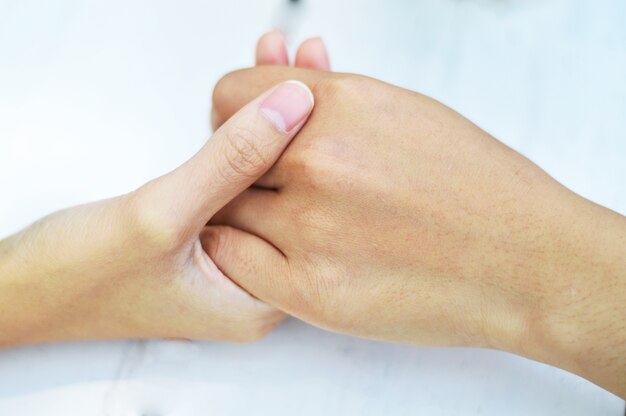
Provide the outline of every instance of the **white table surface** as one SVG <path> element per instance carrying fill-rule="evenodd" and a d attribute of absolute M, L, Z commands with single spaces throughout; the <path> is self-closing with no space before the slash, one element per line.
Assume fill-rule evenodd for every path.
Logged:
<path fill-rule="evenodd" d="M 437 97 L 526 155 L 576 192 L 626 214 L 626 0 L 428 0 L 404 1 L 308 0 L 301 13 L 281 13 L 282 0 L 228 1 L 64 1 L 0 0 L 0 236 L 9 234 L 52 210 L 128 191 L 180 164 L 200 147 L 210 133 L 207 123 L 212 85 L 226 71 L 251 64 L 256 36 L 288 17 L 293 41 L 321 33 L 329 44 L 334 69 L 368 74 Z M 330 334 L 292 319 L 259 344 L 240 346 L 206 342 L 130 341 L 59 344 L 0 351 L 0 415 L 225 415 L 326 414 L 349 415 L 624 415 L 624 401 L 567 372 L 500 352 L 466 349 L 433 349 L 391 345 Z"/>

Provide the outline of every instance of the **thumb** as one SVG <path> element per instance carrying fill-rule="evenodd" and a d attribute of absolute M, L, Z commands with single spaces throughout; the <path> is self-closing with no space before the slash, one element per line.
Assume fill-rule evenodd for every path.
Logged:
<path fill-rule="evenodd" d="M 212 216 L 232 199 L 250 186 L 274 164 L 283 151 L 305 122 L 313 107 L 313 95 L 306 85 L 298 81 L 286 81 L 272 88 L 246 105 L 221 126 L 201 150 L 188 161 L 172 172 L 158 179 L 149 187 L 152 191 L 154 203 L 166 211 L 168 218 L 175 218 L 179 225 L 193 233 L 197 232 L 209 221 Z"/>

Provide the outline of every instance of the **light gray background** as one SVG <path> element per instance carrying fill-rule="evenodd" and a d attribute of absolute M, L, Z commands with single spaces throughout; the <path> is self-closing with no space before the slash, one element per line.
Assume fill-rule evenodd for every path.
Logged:
<path fill-rule="evenodd" d="M 308 0 L 300 14 L 285 11 L 285 1 L 56 1 L 0 0 L 0 235 L 7 235 L 52 210 L 129 191 L 180 164 L 195 152 L 209 135 L 208 118 L 212 85 L 226 71 L 251 64 L 256 36 L 277 25 L 288 29 L 292 43 L 320 33 L 329 44 L 334 70 L 365 73 L 431 95 L 456 109 L 534 161 L 576 192 L 626 214 L 626 0 L 425 0 L 407 1 Z M 197 415 L 216 414 L 503 415 L 623 415 L 624 401 L 569 373 L 500 352 L 465 349 L 447 350 L 388 345 L 331 334 L 291 320 L 262 342 L 250 346 L 164 341 L 119 341 L 40 346 L 0 351 L 0 415 Z"/>

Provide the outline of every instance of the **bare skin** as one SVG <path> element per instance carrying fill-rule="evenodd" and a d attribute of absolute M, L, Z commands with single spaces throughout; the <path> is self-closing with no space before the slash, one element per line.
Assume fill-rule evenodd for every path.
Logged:
<path fill-rule="evenodd" d="M 0 243 L 0 346 L 77 339 L 170 337 L 248 341 L 262 337 L 284 317 L 281 309 L 331 330 L 390 341 L 439 345 L 469 345 L 503 349 L 574 371 L 625 397 L 625 226 L 623 217 L 570 193 L 529 162 L 450 110 L 428 98 L 362 77 L 328 73 L 328 55 L 319 38 L 304 41 L 296 53 L 295 65 L 318 71 L 270 67 L 230 75 L 216 87 L 214 124 L 230 120 L 196 156 L 181 167 L 129 194 L 54 214 Z M 283 135 L 250 110 L 232 115 L 256 94 L 291 77 L 298 78 L 312 86 L 322 105 L 277 166 L 214 218 L 213 214 L 262 175 L 280 155 L 301 124 Z M 260 39 L 256 56 L 258 65 L 289 65 L 287 52 L 281 36 L 271 32 Z M 231 140 L 243 131 L 254 132 L 245 143 Z"/>
<path fill-rule="evenodd" d="M 214 92 L 215 121 L 218 126 L 253 95 L 282 80 L 295 77 L 310 85 L 316 97 L 316 107 L 306 126 L 268 173 L 213 218 L 202 244 L 224 273 L 258 298 L 308 322 L 335 331 L 375 339 L 423 345 L 474 346 L 502 349 L 570 370 L 620 395 L 626 396 L 626 218 L 571 193 L 526 158 L 507 147 L 452 110 L 430 98 L 362 76 L 280 67 L 263 67 L 233 72 L 221 80 Z"/>
<path fill-rule="evenodd" d="M 0 347 L 63 340 L 121 338 L 170 337 L 237 341 L 253 341 L 266 334 L 284 318 L 283 313 L 248 294 L 225 276 L 202 248 L 200 239 L 211 216 L 264 173 L 271 166 L 306 120 L 313 106 L 312 94 L 302 83 L 289 82 L 275 86 L 250 103 L 228 122 L 224 124 L 194 157 L 174 171 L 150 182 L 134 192 L 115 198 L 69 209 L 48 216 L 20 233 L 0 242 Z"/>
<path fill-rule="evenodd" d="M 217 268 L 201 246 L 200 239 L 206 224 L 212 215 L 271 166 L 304 121 L 285 134 L 258 113 L 262 102 L 258 99 L 223 126 L 196 156 L 173 172 L 152 181 L 134 192 L 111 199 L 64 210 L 44 218 L 28 228 L 0 242 L 0 347 L 65 340 L 166 337 L 237 341 L 252 341 L 264 336 L 285 317 L 284 313 L 258 300 L 232 282 Z M 260 37 L 257 47 L 257 65 L 289 64 L 284 39 L 278 32 L 272 32 Z M 329 68 L 325 47 L 316 37 L 303 42 L 297 50 L 295 64 L 325 70 Z M 302 115 L 304 120 L 311 109 L 307 107 Z"/>

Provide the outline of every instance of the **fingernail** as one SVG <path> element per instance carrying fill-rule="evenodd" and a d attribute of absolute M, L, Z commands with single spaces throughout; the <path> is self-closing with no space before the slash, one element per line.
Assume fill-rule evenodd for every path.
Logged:
<path fill-rule="evenodd" d="M 261 104 L 260 109 L 261 113 L 279 130 L 284 133 L 288 133 L 308 116 L 313 107 L 314 101 L 313 95 L 309 88 L 300 81 L 291 80 L 283 83 L 276 87 L 264 100 Z"/>

